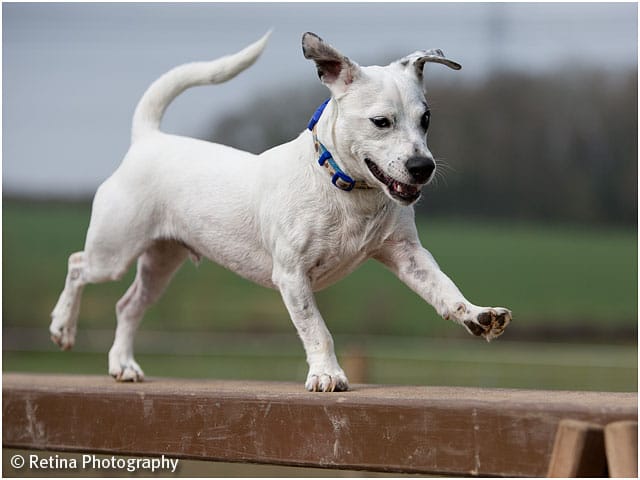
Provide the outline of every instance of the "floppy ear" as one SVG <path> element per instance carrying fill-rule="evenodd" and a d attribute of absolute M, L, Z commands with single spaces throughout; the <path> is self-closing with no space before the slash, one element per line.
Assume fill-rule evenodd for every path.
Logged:
<path fill-rule="evenodd" d="M 452 69 L 459 70 L 463 67 L 458 63 L 453 61 L 445 57 L 441 49 L 432 49 L 428 50 L 417 51 L 401 59 L 394 62 L 402 67 L 410 69 L 416 74 L 419 80 L 422 80 L 423 74 L 423 69 L 426 62 L 431 62 L 443 64 Z"/>
<path fill-rule="evenodd" d="M 313 60 L 316 65 L 318 75 L 322 83 L 330 89 L 335 96 L 345 92 L 349 86 L 360 74 L 360 67 L 312 32 L 306 32 L 302 38 L 302 44 L 303 54 L 305 58 Z"/>

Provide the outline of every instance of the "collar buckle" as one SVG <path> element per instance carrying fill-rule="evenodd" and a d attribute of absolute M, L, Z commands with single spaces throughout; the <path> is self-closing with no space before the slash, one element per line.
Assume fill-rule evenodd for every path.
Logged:
<path fill-rule="evenodd" d="M 330 152 L 324 148 L 324 146 L 320 144 L 321 146 L 322 153 L 319 158 L 318 162 L 320 166 L 324 166 L 326 162 L 330 159 L 332 159 L 332 156 Z"/>
<path fill-rule="evenodd" d="M 332 178 L 332 184 L 341 190 L 346 191 L 351 191 L 355 187 L 356 181 L 341 171 L 336 171 Z"/>

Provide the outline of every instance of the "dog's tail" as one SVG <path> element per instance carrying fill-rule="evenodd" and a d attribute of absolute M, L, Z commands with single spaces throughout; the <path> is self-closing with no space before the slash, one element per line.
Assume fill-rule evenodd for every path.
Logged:
<path fill-rule="evenodd" d="M 254 63 L 263 51 L 271 32 L 269 31 L 259 40 L 237 53 L 207 62 L 195 62 L 182 65 L 170 70 L 155 81 L 146 91 L 139 102 L 134 113 L 132 125 L 132 143 L 149 133 L 159 130 L 161 120 L 168 105 L 183 91 L 193 86 L 221 83 L 231 79 Z"/>

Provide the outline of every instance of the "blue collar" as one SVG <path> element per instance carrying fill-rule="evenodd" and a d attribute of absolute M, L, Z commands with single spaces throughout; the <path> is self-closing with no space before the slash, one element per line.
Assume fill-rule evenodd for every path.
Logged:
<path fill-rule="evenodd" d="M 331 97 L 322 103 L 314 113 L 309 122 L 307 128 L 312 132 L 316 154 L 319 154 L 318 163 L 327 169 L 332 176 L 332 184 L 343 191 L 350 191 L 355 188 L 360 189 L 368 189 L 372 188 L 363 181 L 357 181 L 345 173 L 339 166 L 331 154 L 321 142 L 317 139 L 316 126 L 324 110 L 331 99 Z"/>
<path fill-rule="evenodd" d="M 309 122 L 307 128 L 308 130 L 313 131 L 313 130 L 320 118 L 331 98 L 328 98 L 320 105 L 314 113 Z"/>

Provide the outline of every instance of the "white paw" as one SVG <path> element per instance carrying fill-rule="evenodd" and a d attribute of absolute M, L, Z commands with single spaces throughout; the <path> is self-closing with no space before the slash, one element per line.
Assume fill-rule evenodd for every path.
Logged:
<path fill-rule="evenodd" d="M 52 341 L 56 344 L 63 350 L 69 350 L 75 345 L 76 325 L 60 324 L 56 320 L 57 317 L 54 311 L 52 315 L 52 321 L 49 328 Z"/>
<path fill-rule="evenodd" d="M 132 356 L 119 355 L 111 350 L 109 357 L 109 373 L 117 382 L 140 382 L 144 380 L 144 374 L 141 368 L 137 363 Z"/>
<path fill-rule="evenodd" d="M 512 320 L 512 312 L 506 308 L 498 307 L 492 308 L 484 308 L 473 320 L 466 320 L 463 322 L 468 331 L 475 336 L 481 336 L 489 341 L 501 335 Z"/>
<path fill-rule="evenodd" d="M 338 368 L 339 369 L 329 372 L 323 372 L 320 370 L 311 369 L 308 375 L 305 385 L 306 389 L 311 392 L 334 392 L 347 391 L 349 387 L 348 379 L 342 370 Z"/>

